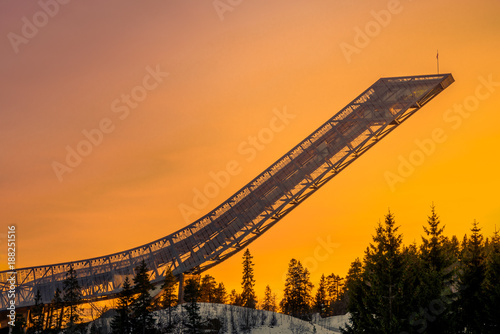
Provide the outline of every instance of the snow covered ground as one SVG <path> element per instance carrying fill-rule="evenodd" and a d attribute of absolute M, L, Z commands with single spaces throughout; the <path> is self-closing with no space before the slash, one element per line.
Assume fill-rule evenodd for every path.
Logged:
<path fill-rule="evenodd" d="M 326 334 L 333 334 L 340 333 L 339 327 L 343 327 L 348 320 L 349 315 L 336 316 L 325 318 L 321 318 L 317 313 L 313 318 L 311 322 L 301 320 L 287 315 L 261 310 L 254 310 L 236 306 L 221 304 L 199 303 L 202 320 L 211 319 L 218 319 L 223 326 L 219 332 L 228 334 L 239 333 L 264 334 L 305 334 L 309 333 Z M 168 323 L 168 310 L 160 310 L 154 312 L 154 317 L 157 321 L 159 329 Z M 183 307 L 177 306 L 172 309 L 172 318 L 178 323 L 187 318 L 187 313 Z M 99 327 L 103 327 L 110 331 L 110 327 L 111 317 L 110 316 L 96 320 Z M 180 326 L 172 333 L 182 333 L 181 326 Z"/>
<path fill-rule="evenodd" d="M 340 328 L 345 326 L 349 321 L 349 314 L 336 316 L 326 317 L 328 318 L 321 318 L 318 313 L 313 317 L 312 321 L 313 323 L 325 328 L 332 330 L 335 332 L 340 333 Z"/>
<path fill-rule="evenodd" d="M 348 315 L 325 318 L 323 319 L 317 316 L 310 322 L 304 321 L 287 315 L 261 310 L 254 310 L 236 306 L 220 304 L 199 303 L 200 307 L 200 313 L 203 319 L 211 318 L 219 319 L 223 324 L 222 333 L 244 333 L 242 329 L 246 323 L 251 328 L 248 333 L 257 334 L 263 334 L 316 333 L 321 334 L 336 333 L 340 333 L 339 327 L 344 325 L 348 319 Z M 168 320 L 168 311 L 162 310 L 156 312 L 157 318 L 160 322 L 166 323 Z M 181 319 L 186 316 L 185 310 L 181 307 L 177 307 L 173 310 L 172 314 Z"/>

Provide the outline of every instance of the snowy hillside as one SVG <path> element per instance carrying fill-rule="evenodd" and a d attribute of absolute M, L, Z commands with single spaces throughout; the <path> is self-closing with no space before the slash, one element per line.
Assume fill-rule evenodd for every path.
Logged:
<path fill-rule="evenodd" d="M 319 334 L 340 333 L 339 327 L 343 326 L 348 319 L 348 315 L 325 318 L 323 319 L 318 316 L 314 317 L 311 322 L 301 320 L 287 315 L 261 310 L 255 310 L 231 305 L 219 304 L 199 303 L 200 309 L 200 315 L 205 322 L 209 319 L 217 319 L 217 322 L 221 327 L 218 332 L 230 334 L 237 333 L 266 334 L 288 334 L 317 333 Z M 168 322 L 168 310 L 160 310 L 154 312 L 157 323 L 160 329 L 166 326 Z M 174 322 L 179 323 L 187 317 L 186 312 L 183 307 L 178 306 L 172 309 L 172 318 Z M 100 326 L 109 329 L 111 318 L 97 320 Z M 182 333 L 180 324 L 172 333 Z"/>
<path fill-rule="evenodd" d="M 316 313 L 312 320 L 312 323 L 333 331 L 334 332 L 340 333 L 340 328 L 345 326 L 346 323 L 349 323 L 349 314 L 336 316 L 326 317 L 328 318 L 322 318 L 317 314 Z"/>
<path fill-rule="evenodd" d="M 200 313 L 203 319 L 220 319 L 223 326 L 221 333 L 229 333 L 242 332 L 246 325 L 251 328 L 249 333 L 256 334 L 305 333 L 314 333 L 314 327 L 317 334 L 340 333 L 337 329 L 339 325 L 339 321 L 334 317 L 323 319 L 317 319 L 316 321 L 321 322 L 323 326 L 298 319 L 287 315 L 261 310 L 255 310 L 231 305 L 219 304 L 199 303 L 200 307 Z M 158 319 L 165 323 L 168 321 L 168 312 L 165 310 L 157 311 Z M 181 307 L 175 308 L 175 314 L 181 318 L 185 317 L 185 310 Z M 334 328 L 334 330 L 330 330 L 324 327 Z"/>

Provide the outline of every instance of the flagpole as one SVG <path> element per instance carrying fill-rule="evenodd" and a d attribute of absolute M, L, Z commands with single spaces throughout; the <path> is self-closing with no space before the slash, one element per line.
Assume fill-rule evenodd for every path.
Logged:
<path fill-rule="evenodd" d="M 437 58 L 437 74 L 439 74 L 439 54 L 437 50 L 436 60 Z"/>

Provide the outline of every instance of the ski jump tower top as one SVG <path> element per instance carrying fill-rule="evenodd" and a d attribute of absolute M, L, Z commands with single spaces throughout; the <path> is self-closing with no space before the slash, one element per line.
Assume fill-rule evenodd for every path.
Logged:
<path fill-rule="evenodd" d="M 93 300 L 113 297 L 120 292 L 123 280 L 134 273 L 134 268 L 144 259 L 150 271 L 153 284 L 161 284 L 166 269 L 171 268 L 174 274 L 199 273 L 223 261 L 251 243 L 312 194 L 447 87 L 455 81 L 450 73 L 435 75 L 381 78 L 316 130 L 228 199 L 206 215 L 189 225 L 163 238 L 142 246 L 110 255 L 78 261 L 20 269 L 16 270 L 16 307 L 33 306 L 35 291 L 40 290 L 43 303 L 49 303 L 57 287 L 62 290 L 62 283 L 70 266 L 75 269 L 85 299 Z M 9 303 L 8 294 L 12 272 L 0 272 L 0 311 L 5 311 Z"/>

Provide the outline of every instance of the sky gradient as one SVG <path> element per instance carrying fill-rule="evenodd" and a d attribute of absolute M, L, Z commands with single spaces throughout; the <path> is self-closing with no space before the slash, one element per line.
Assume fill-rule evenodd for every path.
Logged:
<path fill-rule="evenodd" d="M 394 213 L 406 243 L 419 242 L 432 202 L 446 227 L 445 234 L 463 236 L 476 218 L 488 237 L 500 223 L 498 160 L 500 108 L 500 21 L 500 3 L 495 0 L 468 1 L 462 0 L 340 1 L 244 1 L 72 1 L 67 3 L 5 0 L 0 6 L 0 177 L 1 246 L 4 250 L 8 225 L 17 225 L 17 267 L 27 267 L 95 257 L 135 247 L 171 233 L 217 206 L 319 126 L 380 77 L 436 73 L 436 52 L 439 48 L 440 73 L 452 73 L 456 82 L 316 193 L 249 247 L 254 257 L 257 294 L 261 298 L 266 284 L 281 291 L 288 262 L 293 257 L 307 263 L 315 285 L 322 273 L 345 275 L 352 260 L 362 256 L 377 224 L 390 209 Z M 186 221 L 179 206 L 193 206 L 194 195 L 212 181 L 212 176 L 234 161 L 239 165 L 233 176 Z M 240 289 L 242 252 L 208 272 L 229 289 Z M 242 153 L 265 128 L 269 128 L 278 111 L 291 115 L 254 154 Z M 87 155 L 67 160 L 68 152 L 79 149 Z M 86 133 L 94 133 L 94 145 L 85 147 Z M 6 269 L 5 251 L 1 251 L 0 269 Z M 400 180 L 389 182 L 387 175 L 400 175 Z M 405 170 L 402 161 L 418 162 Z"/>

